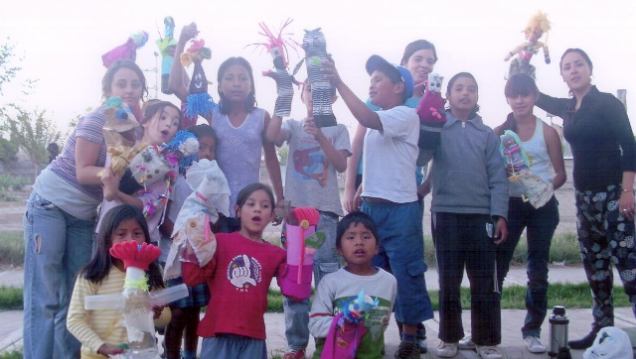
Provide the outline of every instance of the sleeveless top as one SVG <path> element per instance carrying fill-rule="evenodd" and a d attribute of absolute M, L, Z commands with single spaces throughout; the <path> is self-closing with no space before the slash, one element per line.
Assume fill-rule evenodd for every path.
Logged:
<path fill-rule="evenodd" d="M 536 118 L 536 122 L 535 131 L 531 139 L 526 142 L 522 142 L 523 147 L 532 159 L 532 163 L 530 170 L 544 181 L 549 182 L 552 180 L 552 174 L 550 169 L 552 165 L 544 135 L 544 122 L 538 118 Z M 510 182 L 510 197 L 521 197 L 525 192 L 519 183 L 520 182 Z"/>
<path fill-rule="evenodd" d="M 262 152 L 265 110 L 255 107 L 247 116 L 244 122 L 239 127 L 235 127 L 231 124 L 227 115 L 223 114 L 217 109 L 213 113 L 212 127 L 215 131 L 217 136 L 216 159 L 228 182 L 231 193 L 230 202 L 230 216 L 235 217 L 233 206 L 236 202 L 237 196 L 241 189 L 249 184 L 259 182 L 259 172 Z"/>

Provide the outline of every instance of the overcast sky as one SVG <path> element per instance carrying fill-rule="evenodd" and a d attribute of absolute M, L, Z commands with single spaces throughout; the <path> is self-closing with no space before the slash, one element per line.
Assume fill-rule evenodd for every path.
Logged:
<path fill-rule="evenodd" d="M 537 81 L 540 89 L 549 95 L 567 97 L 567 89 L 559 74 L 558 61 L 566 48 L 579 47 L 587 51 L 594 63 L 594 81 L 601 91 L 615 93 L 618 88 L 627 89 L 628 111 L 633 125 L 636 121 L 636 45 L 636 1 L 540 0 L 536 1 L 400 0 L 375 1 L 333 0 L 227 1 L 122 1 L 116 0 L 64 1 L 2 0 L 0 7 L 0 41 L 5 43 L 7 36 L 24 59 L 18 64 L 24 68 L 11 86 L 5 87 L 1 103 L 17 100 L 20 92 L 19 83 L 27 78 L 39 79 L 35 94 L 27 98 L 26 107 L 45 109 L 62 130 L 71 118 L 88 107 L 99 105 L 101 78 L 105 71 L 100 56 L 117 45 L 125 43 L 130 33 L 145 29 L 150 35 L 150 41 L 137 53 L 137 61 L 143 69 L 154 69 L 158 25 L 163 36 L 163 18 L 170 14 L 176 21 L 175 37 L 179 36 L 182 26 L 193 21 L 197 23 L 201 37 L 212 50 L 212 59 L 203 62 L 208 79 L 215 82 L 209 89 L 218 101 L 216 74 L 219 64 L 229 56 L 244 56 L 255 70 L 257 98 L 260 107 L 272 111 L 275 98 L 275 83 L 259 73 L 272 67 L 269 55 L 244 46 L 265 40 L 258 33 L 260 21 L 277 26 L 288 17 L 295 19 L 289 29 L 301 43 L 304 29 L 322 28 L 327 40 L 328 51 L 333 54 L 343 79 L 361 98 L 366 99 L 369 79 L 364 69 L 365 60 L 372 54 L 378 54 L 395 63 L 399 62 L 405 45 L 416 39 L 426 39 L 436 44 L 439 60 L 434 70 L 449 79 L 456 72 L 469 71 L 476 76 L 479 87 L 479 102 L 485 122 L 493 127 L 501 123 L 509 111 L 503 95 L 504 77 L 509 64 L 502 60 L 510 50 L 524 41 L 523 28 L 536 9 L 547 12 L 553 27 L 548 40 L 553 62 L 545 65 L 541 52 L 531 60 L 537 69 Z M 341 100 L 333 107 L 339 122 L 355 127 L 355 122 Z M 293 104 L 292 116 L 302 118 L 305 112 L 297 95 Z M 156 84 L 155 73 L 149 70 L 146 74 L 150 87 Z M 299 55 L 291 51 L 290 67 L 298 63 Z M 177 102 L 177 98 L 159 93 L 159 97 Z M 543 112 L 537 109 L 536 114 L 543 117 Z"/>

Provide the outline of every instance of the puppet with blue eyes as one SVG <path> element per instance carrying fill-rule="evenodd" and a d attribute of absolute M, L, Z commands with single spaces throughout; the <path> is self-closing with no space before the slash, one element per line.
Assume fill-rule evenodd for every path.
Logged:
<path fill-rule="evenodd" d="M 139 125 L 129 106 L 121 101 L 121 97 L 111 97 L 105 100 L 105 108 L 104 113 L 106 120 L 103 127 L 103 134 L 104 138 L 110 158 L 110 167 L 115 174 L 122 174 L 132 159 L 139 151 L 132 148 L 135 141 L 135 130 Z M 141 145 L 136 148 L 143 148 Z M 100 177 L 103 173 L 104 172 L 100 172 Z"/>

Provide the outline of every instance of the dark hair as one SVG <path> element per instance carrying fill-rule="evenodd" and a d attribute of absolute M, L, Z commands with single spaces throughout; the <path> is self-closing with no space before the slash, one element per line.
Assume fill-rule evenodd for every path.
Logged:
<path fill-rule="evenodd" d="M 467 72 L 461 72 L 456 74 L 449 80 L 447 88 L 447 97 L 448 97 L 450 93 L 455 81 L 460 78 L 463 77 L 469 78 L 473 80 L 478 92 L 478 86 L 477 82 L 475 78 L 471 73 Z M 468 117 L 469 119 L 474 118 L 477 114 L 480 108 L 478 104 L 475 104 L 475 105 Z M 450 110 L 450 102 L 448 102 L 449 105 L 448 110 Z"/>
<path fill-rule="evenodd" d="M 121 205 L 110 209 L 102 219 L 97 238 L 97 250 L 88 264 L 82 268 L 79 275 L 92 282 L 98 284 L 107 276 L 111 268 L 113 262 L 109 251 L 112 246 L 112 236 L 117 227 L 125 220 L 134 219 L 141 225 L 144 235 L 146 243 L 150 243 L 150 237 L 147 223 L 141 211 L 136 207 L 129 205 Z M 150 264 L 149 271 L 149 283 L 151 288 L 160 288 L 164 287 L 161 272 L 157 261 Z"/>
<path fill-rule="evenodd" d="M 179 123 L 178 127 L 180 129 L 183 115 L 180 108 L 168 101 L 154 100 L 148 100 L 149 104 L 142 109 L 143 117 L 141 124 L 144 124 L 150 121 L 157 113 L 161 113 L 165 107 L 171 107 L 178 111 L 179 117 Z"/>
<path fill-rule="evenodd" d="M 412 42 L 408 44 L 405 48 L 401 63 L 402 66 L 406 65 L 411 56 L 416 52 L 420 50 L 430 49 L 432 50 L 435 63 L 439 60 L 438 59 L 435 46 L 430 42 L 426 40 L 421 39 Z"/>
<path fill-rule="evenodd" d="M 216 143 L 217 138 L 215 130 L 209 125 L 207 124 L 201 124 L 199 125 L 192 125 L 187 128 L 186 127 L 186 131 L 193 133 L 197 138 L 197 139 L 201 139 L 203 137 L 209 137 L 213 138 Z"/>
<path fill-rule="evenodd" d="M 138 76 L 141 82 L 142 92 L 142 100 L 144 95 L 148 95 L 148 90 L 145 76 L 139 66 L 135 62 L 125 59 L 127 60 L 118 60 L 111 64 L 102 79 L 102 97 L 104 98 L 108 97 L 108 94 L 112 92 L 112 83 L 115 75 L 119 70 L 123 68 L 127 68 L 135 72 Z"/>
<path fill-rule="evenodd" d="M 360 223 L 372 233 L 375 239 L 376 243 L 379 243 L 379 238 L 376 225 L 374 221 L 368 214 L 359 211 L 355 211 L 349 213 L 344 217 L 340 220 L 337 226 L 336 239 L 336 247 L 341 249 L 342 238 L 348 228 L 352 225 L 356 225 Z"/>
<path fill-rule="evenodd" d="M 221 64 L 218 70 L 217 78 L 218 86 L 218 90 L 220 98 L 219 105 L 219 111 L 223 114 L 228 115 L 230 110 L 228 106 L 223 106 L 223 102 L 228 100 L 227 99 L 221 90 L 221 85 L 222 79 L 225 73 L 231 66 L 236 65 L 244 67 L 247 71 L 251 84 L 251 90 L 245 101 L 245 110 L 250 113 L 257 105 L 255 97 L 255 87 L 252 67 L 247 60 L 242 57 L 230 57 Z"/>
<path fill-rule="evenodd" d="M 375 69 L 375 71 L 379 71 L 388 77 L 392 84 L 396 84 L 401 82 L 404 83 L 404 89 L 401 95 L 402 102 L 404 102 L 408 99 L 407 94 L 406 83 L 403 81 L 401 73 L 393 66 L 384 64 L 379 64 Z"/>
<path fill-rule="evenodd" d="M 560 61 L 559 66 L 561 71 L 563 59 L 568 53 L 575 52 L 581 55 L 584 59 L 590 68 L 591 69 L 593 69 L 593 65 L 591 60 L 587 53 L 581 49 L 579 48 L 568 48 L 563 54 Z"/>
<path fill-rule="evenodd" d="M 534 80 L 528 75 L 523 73 L 519 73 L 512 76 L 507 80 L 504 92 L 506 98 L 514 98 L 518 96 L 538 95 L 540 92 Z M 496 134 L 500 136 L 507 130 L 517 132 L 517 125 L 513 113 L 509 113 L 505 122 L 497 128 Z"/>
<path fill-rule="evenodd" d="M 251 194 L 259 190 L 262 190 L 266 192 L 273 206 L 275 205 L 275 200 L 274 195 L 270 186 L 260 183 L 253 183 L 248 185 L 241 189 L 237 196 L 236 205 L 240 208 L 243 206 Z"/>

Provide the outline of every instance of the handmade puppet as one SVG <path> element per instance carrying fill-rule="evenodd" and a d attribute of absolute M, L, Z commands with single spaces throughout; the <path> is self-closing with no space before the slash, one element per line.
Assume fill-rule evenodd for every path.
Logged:
<path fill-rule="evenodd" d="M 501 137 L 500 151 L 503 157 L 509 176 L 509 182 L 519 182 L 525 191 L 524 200 L 528 200 L 534 208 L 539 208 L 546 204 L 553 196 L 554 190 L 552 183 L 543 181 L 542 179 L 531 171 L 532 160 L 523 148 L 521 141 L 514 132 L 506 130 Z"/>
<path fill-rule="evenodd" d="M 173 63 L 176 46 L 178 42 L 174 38 L 174 32 L 175 24 L 174 20 L 170 15 L 164 18 L 165 31 L 164 29 L 164 37 L 156 41 L 156 43 L 160 51 L 162 57 L 161 80 L 161 91 L 166 94 L 170 94 L 174 93 L 169 89 L 169 77 Z"/>
<path fill-rule="evenodd" d="M 289 57 L 289 53 L 287 45 L 295 49 L 296 42 L 289 38 L 283 38 L 283 35 L 294 35 L 290 33 L 283 33 L 283 30 L 294 20 L 288 19 L 281 27 L 277 36 L 274 35 L 264 23 L 258 23 L 262 31 L 258 33 L 267 38 L 269 42 L 250 44 L 257 46 L 264 46 L 270 54 L 272 58 L 275 70 L 271 70 L 263 71 L 263 76 L 268 76 L 276 81 L 277 89 L 277 98 L 275 103 L 274 112 L 274 116 L 286 117 L 290 116 L 293 93 L 293 84 L 299 85 L 300 83 L 293 78 L 289 73 L 287 69 Z"/>
<path fill-rule="evenodd" d="M 113 244 L 109 252 L 114 257 L 122 260 L 126 271 L 123 294 L 87 296 L 85 300 L 85 306 L 86 310 L 107 309 L 115 309 L 122 310 L 124 321 L 128 337 L 128 341 L 125 346 L 128 350 L 120 357 L 125 358 L 154 358 L 158 356 L 157 342 L 154 335 L 155 331 L 152 307 L 161 307 L 171 302 L 188 296 L 188 290 L 184 284 L 170 288 L 149 293 L 148 279 L 146 273 L 151 263 L 155 261 L 161 255 L 161 249 L 151 244 L 145 243 L 140 245 L 134 240 Z"/>
<path fill-rule="evenodd" d="M 519 55 L 511 61 L 507 79 L 518 73 L 524 73 L 536 80 L 535 73 L 535 67 L 530 64 L 533 55 L 538 53 L 539 49 L 543 49 L 546 64 L 550 64 L 549 50 L 547 44 L 539 41 L 543 35 L 549 32 L 551 25 L 545 13 L 539 11 L 531 18 L 524 31 L 527 41 L 526 41 L 509 52 L 503 60 L 508 62 L 515 54 Z"/>
<path fill-rule="evenodd" d="M 184 110 L 184 115 L 189 118 L 195 118 L 199 115 L 206 117 L 210 116 L 216 105 L 208 91 L 208 82 L 205 73 L 201 64 L 204 59 L 211 59 L 211 50 L 205 46 L 205 41 L 202 39 L 196 40 L 192 39 L 192 45 L 186 51 L 181 54 L 180 62 L 187 68 L 192 63 L 194 63 L 194 68 L 189 88 L 189 94 L 187 98 L 186 108 Z"/>
<path fill-rule="evenodd" d="M 109 97 L 105 102 L 106 109 L 104 113 L 106 120 L 102 130 L 108 153 L 110 154 L 110 167 L 115 174 L 122 174 L 132 159 L 144 146 L 138 146 L 133 149 L 134 139 L 134 131 L 139 125 L 129 106 L 122 102 L 120 97 Z M 103 176 L 103 170 L 98 175 Z"/>
<path fill-rule="evenodd" d="M 148 33 L 144 31 L 140 31 L 131 35 L 128 39 L 126 43 L 115 48 L 110 51 L 102 56 L 103 65 L 108 69 L 111 65 L 111 64 L 118 60 L 128 59 L 134 61 L 136 60 L 136 50 L 144 46 L 148 39 Z"/>
<path fill-rule="evenodd" d="M 319 212 L 315 209 L 310 207 L 298 207 L 291 210 L 286 219 L 286 240 L 287 254 L 288 276 L 283 278 L 281 285 L 286 288 L 286 292 L 297 298 L 308 298 L 311 293 L 311 285 L 313 269 L 313 259 L 316 252 L 324 243 L 326 239 L 324 233 L 316 232 L 316 228 L 318 224 L 320 216 Z"/>
<path fill-rule="evenodd" d="M 210 227 L 212 223 L 217 221 L 220 213 L 229 216 L 229 204 L 230 191 L 228 183 L 216 161 L 210 161 L 205 158 L 194 163 L 187 171 L 186 181 L 193 191 L 186 199 L 175 222 L 172 235 L 173 241 L 166 262 L 163 279 L 168 280 L 181 276 L 181 267 L 179 259 L 183 258 L 184 250 L 188 245 L 193 248 L 194 256 L 191 260 L 202 266 L 206 265 L 212 258 L 216 250 L 216 241 Z"/>
<path fill-rule="evenodd" d="M 425 93 L 418 104 L 417 113 L 420 119 L 420 133 L 418 145 L 420 150 L 417 161 L 417 166 L 425 166 L 430 160 L 434 150 L 439 146 L 441 135 L 441 131 L 446 121 L 446 117 L 444 107 L 446 100 L 441 97 L 441 90 L 444 77 L 436 73 L 430 73 L 428 77 Z"/>
<path fill-rule="evenodd" d="M 306 63 L 308 75 L 308 82 L 311 87 L 312 92 L 313 112 L 314 121 L 317 127 L 327 127 L 336 125 L 336 119 L 333 113 L 332 106 L 333 89 L 330 81 L 324 79 L 321 69 L 322 64 L 327 61 L 326 41 L 320 27 L 312 31 L 305 30 L 302 46 L 305 52 L 305 57 L 304 62 Z M 301 61 L 297 66 L 293 73 L 294 76 L 302 63 Z"/>
<path fill-rule="evenodd" d="M 357 297 L 344 303 L 339 312 L 334 318 L 326 339 L 324 347 L 321 355 L 321 359 L 329 359 L 356 358 L 356 353 L 362 338 L 368 331 L 364 325 L 364 321 L 371 310 L 379 305 L 379 300 L 364 294 L 364 290 L 362 290 Z"/>

